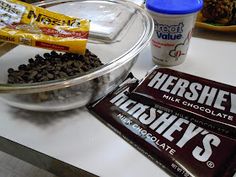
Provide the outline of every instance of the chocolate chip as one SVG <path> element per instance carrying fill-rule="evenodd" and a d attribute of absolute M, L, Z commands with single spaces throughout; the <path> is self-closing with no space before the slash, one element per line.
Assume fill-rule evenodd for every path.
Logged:
<path fill-rule="evenodd" d="M 14 71 L 14 69 L 13 68 L 9 68 L 8 71 L 8 73 L 13 73 Z"/>
<path fill-rule="evenodd" d="M 56 51 L 52 51 L 49 53 L 44 53 L 43 56 L 38 54 L 33 58 L 28 59 L 28 64 L 22 64 L 18 66 L 18 70 L 14 70 L 13 68 L 8 68 L 8 83 L 13 84 L 26 83 L 30 83 L 46 81 L 57 79 L 62 79 L 67 78 L 74 75 L 89 71 L 89 70 L 103 65 L 99 58 L 94 54 L 87 49 L 85 55 L 74 54 L 70 53 L 57 53 Z"/>
<path fill-rule="evenodd" d="M 26 65 L 24 64 L 20 65 L 19 65 L 18 69 L 21 70 L 25 70 L 26 69 Z"/>

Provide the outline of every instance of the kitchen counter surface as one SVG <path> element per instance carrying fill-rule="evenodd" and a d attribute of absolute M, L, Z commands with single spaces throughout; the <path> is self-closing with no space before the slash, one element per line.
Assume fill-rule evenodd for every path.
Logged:
<path fill-rule="evenodd" d="M 1 113 L 0 120 L 0 150 L 4 151 L 26 161 L 63 177 L 68 176 L 72 177 L 80 175 L 85 176 L 91 176 L 96 175 L 104 177 L 142 177 L 146 176 L 153 177 L 168 177 L 169 175 L 116 134 L 88 112 L 86 108 L 81 108 L 69 111 L 53 113 L 39 113 L 21 110 L 10 107 L 0 101 L 0 109 Z M 186 61 L 183 64 L 170 68 L 220 82 L 236 86 L 236 67 L 236 37 L 235 33 L 228 34 L 218 33 L 196 29 L 194 31 Z M 133 74 L 140 79 L 154 66 L 151 59 L 151 55 L 150 46 L 147 46 L 138 57 L 138 61 L 132 69 Z"/>

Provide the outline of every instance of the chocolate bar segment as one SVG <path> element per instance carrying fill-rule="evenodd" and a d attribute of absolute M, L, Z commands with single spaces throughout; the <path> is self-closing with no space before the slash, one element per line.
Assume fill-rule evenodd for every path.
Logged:
<path fill-rule="evenodd" d="M 136 82 L 132 80 L 132 82 L 127 82 L 116 90 L 97 102 L 88 106 L 88 109 L 105 124 L 155 163 L 157 164 L 173 176 L 184 177 L 232 177 L 235 170 L 235 156 L 236 142 L 235 140 L 215 133 L 198 126 L 194 123 L 180 116 L 173 114 L 172 108 L 168 106 L 164 107 L 153 107 L 134 100 L 129 97 L 130 92 L 136 86 Z"/>
<path fill-rule="evenodd" d="M 159 68 L 155 67 L 132 93 L 131 96 L 135 100 L 144 102 L 151 106 L 159 105 L 163 106 L 167 105 L 172 107 L 174 113 L 185 114 L 186 118 L 200 126 L 224 135 L 236 138 L 236 87 L 224 84 L 210 80 L 195 76 L 177 71 L 165 68 Z"/>

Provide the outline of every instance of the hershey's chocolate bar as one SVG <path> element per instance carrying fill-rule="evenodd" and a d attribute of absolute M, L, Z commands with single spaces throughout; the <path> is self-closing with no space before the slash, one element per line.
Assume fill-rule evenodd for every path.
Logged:
<path fill-rule="evenodd" d="M 172 108 L 168 106 L 164 107 L 152 107 L 131 99 L 128 95 L 131 90 L 137 85 L 135 81 L 131 79 L 116 90 L 97 102 L 88 106 L 88 109 L 106 125 L 140 151 L 147 157 L 157 164 L 158 164 L 168 172 L 174 176 L 183 177 L 232 177 L 236 169 L 235 168 L 236 161 L 235 156 L 236 142 L 235 140 L 215 133 L 198 126 L 192 122 L 174 114 L 170 113 Z"/>
<path fill-rule="evenodd" d="M 165 68 L 159 68 L 155 67 L 132 93 L 131 96 L 133 99 L 144 102 L 144 103 L 155 107 L 155 104 L 164 106 L 166 105 L 171 106 L 175 113 L 183 114 L 192 121 L 198 125 L 203 127 L 214 131 L 231 137 L 236 139 L 236 87 L 235 87 L 217 82 L 199 77 L 188 74 Z"/>

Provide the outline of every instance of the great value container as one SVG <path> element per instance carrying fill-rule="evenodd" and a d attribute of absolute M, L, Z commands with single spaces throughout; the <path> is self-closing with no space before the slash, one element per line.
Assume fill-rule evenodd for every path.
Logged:
<path fill-rule="evenodd" d="M 153 34 L 151 43 L 152 45 L 152 54 L 154 63 L 159 65 L 172 66 L 177 65 L 183 63 L 186 57 L 192 33 L 193 28 L 195 23 L 197 12 L 202 8 L 203 4 L 203 0 L 146 0 L 146 9 L 152 16 L 154 20 L 155 25 L 155 29 Z"/>

